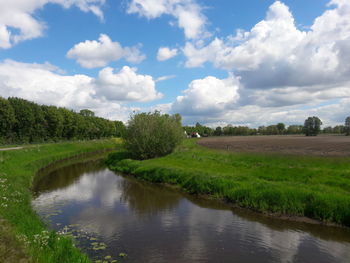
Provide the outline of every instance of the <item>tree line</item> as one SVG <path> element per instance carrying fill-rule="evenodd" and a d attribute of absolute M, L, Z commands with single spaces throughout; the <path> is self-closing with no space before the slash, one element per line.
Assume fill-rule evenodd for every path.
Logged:
<path fill-rule="evenodd" d="M 11 97 L 7 99 L 0 97 L 0 144 L 23 143 L 29 143 L 53 141 L 68 140 L 76 140 L 97 139 L 115 136 L 120 138 L 125 131 L 125 125 L 120 121 L 113 121 L 98 117 L 91 111 L 87 109 L 83 109 L 79 113 L 65 108 L 53 106 L 40 105 L 30 101 L 15 97 Z"/>
<path fill-rule="evenodd" d="M 219 126 L 214 129 L 197 123 L 195 126 L 185 126 L 183 127 L 187 134 L 191 134 L 197 132 L 202 136 L 237 136 L 260 135 L 271 135 L 294 134 L 303 134 L 303 125 L 291 125 L 286 128 L 285 124 L 281 123 L 274 125 L 264 126 L 260 126 L 257 128 L 251 128 L 247 126 L 238 126 L 228 125 L 223 127 Z"/>
<path fill-rule="evenodd" d="M 53 106 L 40 105 L 30 101 L 15 97 L 11 97 L 7 99 L 0 97 L 0 144 L 45 142 L 50 141 L 98 139 L 109 137 L 122 137 L 126 130 L 124 123 L 120 121 L 113 121 L 98 117 L 91 111 L 87 109 L 83 109 L 79 113 L 65 108 Z M 283 123 L 255 128 L 251 128 L 247 126 L 236 126 L 228 125 L 223 127 L 219 126 L 215 128 L 208 127 L 198 123 L 194 126 L 184 126 L 183 129 L 190 135 L 197 132 L 202 136 L 237 136 L 260 135 L 281 135 L 304 134 L 308 136 L 313 136 L 321 133 L 343 134 L 350 135 L 350 116 L 346 118 L 344 125 L 338 125 L 334 127 L 329 126 L 321 129 L 322 121 L 317 117 L 313 116 L 306 119 L 303 125 L 289 125 L 288 127 Z M 176 118 L 181 119 L 181 115 L 175 114 Z"/>
<path fill-rule="evenodd" d="M 322 122 L 318 117 L 314 116 L 313 117 L 309 117 L 305 120 L 304 125 L 298 125 L 298 124 L 286 126 L 284 123 L 278 123 L 274 125 L 264 126 L 260 126 L 257 128 L 251 128 L 247 126 L 238 126 L 228 125 L 223 127 L 219 126 L 215 128 L 205 126 L 198 123 L 194 126 L 184 126 L 183 129 L 190 135 L 197 132 L 202 136 L 237 136 L 260 135 L 293 135 L 304 134 L 308 136 L 312 136 L 316 135 L 320 133 L 327 134 L 341 134 L 350 135 L 350 116 L 346 118 L 344 125 L 338 125 L 333 127 L 329 126 L 321 129 Z"/>

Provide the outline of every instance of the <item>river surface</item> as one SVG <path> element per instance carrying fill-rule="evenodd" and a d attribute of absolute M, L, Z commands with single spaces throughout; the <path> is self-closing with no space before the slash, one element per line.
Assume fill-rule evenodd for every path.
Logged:
<path fill-rule="evenodd" d="M 325 263 L 329 262 L 346 263 L 350 262 L 350 233 L 349 229 L 286 221 L 270 218 L 240 209 L 234 209 L 218 202 L 199 199 L 162 186 L 139 181 L 134 178 L 120 175 L 109 170 L 99 161 L 92 161 L 88 163 L 76 164 L 61 168 L 49 173 L 44 171 L 39 175 L 34 187 L 33 207 L 48 225 L 48 227 L 57 231 L 74 235 L 80 248 L 93 260 L 104 260 L 108 262 L 157 262 L 177 263 L 188 262 L 282 262 Z"/>

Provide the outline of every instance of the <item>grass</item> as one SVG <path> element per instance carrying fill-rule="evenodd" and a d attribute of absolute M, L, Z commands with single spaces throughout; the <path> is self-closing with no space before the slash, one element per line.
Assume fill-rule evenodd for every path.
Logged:
<path fill-rule="evenodd" d="M 48 232 L 45 226 L 34 211 L 32 210 L 31 203 L 32 194 L 30 189 L 35 175 L 38 170 L 54 162 L 74 156 L 92 152 L 115 148 L 117 144 L 115 140 L 96 140 L 98 141 L 75 142 L 71 142 L 51 144 L 40 144 L 28 147 L 21 150 L 7 151 L 0 151 L 0 262 L 44 262 L 71 263 L 90 262 L 87 256 L 83 254 L 76 248 L 71 238 L 57 234 L 55 231 Z"/>
<path fill-rule="evenodd" d="M 245 153 L 230 153 L 222 151 L 208 149 L 198 145 L 195 140 L 185 140 L 181 146 L 177 148 L 175 152 L 165 157 L 141 161 L 126 159 L 126 153 L 120 152 L 110 154 L 108 161 L 109 167 L 113 170 L 134 175 L 138 178 L 152 182 L 173 184 L 192 194 L 201 194 L 208 195 L 225 200 L 256 211 L 295 216 L 304 216 L 325 222 L 350 226 L 350 158 L 340 158 L 299 156 L 253 154 Z"/>

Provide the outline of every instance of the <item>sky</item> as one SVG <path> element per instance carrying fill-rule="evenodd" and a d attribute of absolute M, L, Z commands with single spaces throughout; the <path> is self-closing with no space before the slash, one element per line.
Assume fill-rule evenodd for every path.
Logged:
<path fill-rule="evenodd" d="M 185 125 L 192 125 L 197 122 L 213 127 L 231 124 L 255 127 L 283 122 L 288 125 L 302 124 L 308 116 L 318 116 L 325 126 L 343 124 L 346 117 L 350 115 L 350 0 L 287 0 L 281 1 L 263 0 L 50 0 L 0 0 L 0 97 L 19 97 L 42 104 L 64 107 L 78 111 L 86 108 L 103 117 L 126 122 L 133 112 L 159 110 L 164 113 L 181 113 Z"/>

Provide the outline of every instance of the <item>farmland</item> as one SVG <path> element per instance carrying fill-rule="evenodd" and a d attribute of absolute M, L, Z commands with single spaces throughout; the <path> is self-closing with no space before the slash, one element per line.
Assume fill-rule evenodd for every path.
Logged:
<path fill-rule="evenodd" d="M 268 153 L 285 154 L 309 156 L 326 156 L 324 157 L 346 156 L 350 157 L 350 137 L 346 136 L 335 136 L 329 135 L 310 137 L 296 135 L 294 136 L 241 136 L 219 137 L 214 137 L 204 138 L 197 143 L 208 148 L 227 150 L 234 152 Z"/>

